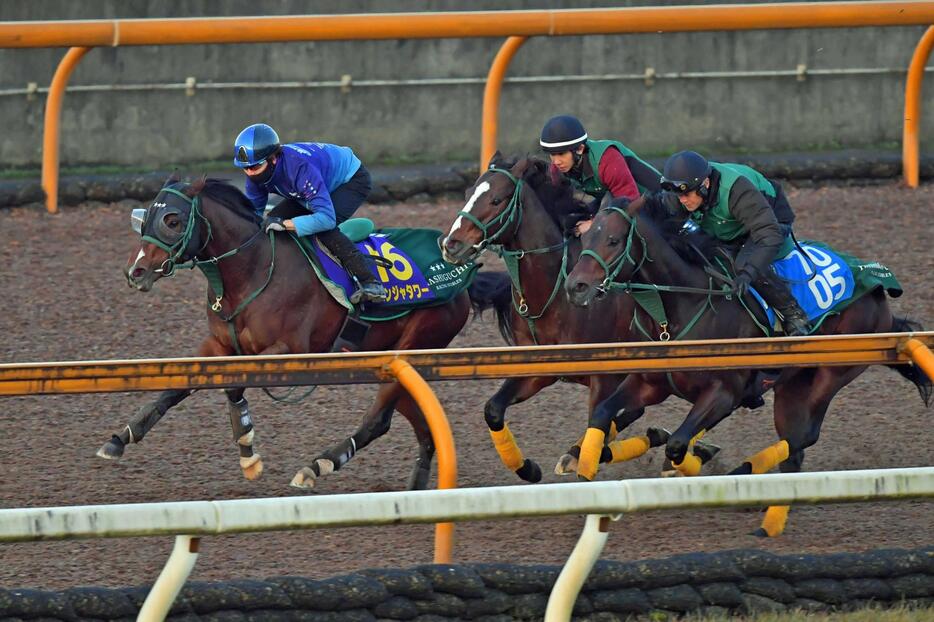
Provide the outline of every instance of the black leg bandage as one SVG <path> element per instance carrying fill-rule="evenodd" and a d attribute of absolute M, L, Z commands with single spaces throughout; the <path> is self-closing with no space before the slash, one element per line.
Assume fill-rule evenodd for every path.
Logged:
<path fill-rule="evenodd" d="M 240 448 L 241 456 L 252 456 L 253 431 L 254 427 L 249 412 L 247 400 L 242 398 L 236 402 L 228 402 L 228 410 L 233 434 L 233 438 Z M 248 453 L 244 453 L 245 449 Z"/>

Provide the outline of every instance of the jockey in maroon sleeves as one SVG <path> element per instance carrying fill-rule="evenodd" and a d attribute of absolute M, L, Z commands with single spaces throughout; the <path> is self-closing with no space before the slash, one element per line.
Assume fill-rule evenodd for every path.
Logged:
<path fill-rule="evenodd" d="M 579 235 L 589 228 L 590 219 L 605 194 L 609 193 L 613 198 L 624 197 L 633 200 L 646 191 L 659 191 L 661 174 L 653 167 L 641 159 L 630 149 L 618 141 L 590 139 L 582 124 L 575 116 L 561 115 L 552 118 L 546 123 L 541 132 L 540 145 L 545 152 L 549 154 L 554 170 L 568 177 L 576 188 L 594 197 L 589 215 L 579 215 L 583 220 L 577 224 L 576 230 Z"/>

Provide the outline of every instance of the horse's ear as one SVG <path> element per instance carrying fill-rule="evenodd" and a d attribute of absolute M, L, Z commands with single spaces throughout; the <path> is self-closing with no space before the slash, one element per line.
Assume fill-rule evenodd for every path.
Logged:
<path fill-rule="evenodd" d="M 498 149 L 492 156 L 488 164 L 488 169 L 499 168 L 501 167 L 503 160 L 503 155 Z"/>
<path fill-rule="evenodd" d="M 191 184 L 186 193 L 190 196 L 193 197 L 200 193 L 204 188 L 208 182 L 207 174 L 203 174 L 200 179 Z"/>
<path fill-rule="evenodd" d="M 163 187 L 165 187 L 178 182 L 182 180 L 180 176 L 177 167 L 167 178 L 163 184 Z"/>
<path fill-rule="evenodd" d="M 630 216 L 635 216 L 639 212 L 646 202 L 645 195 L 641 195 L 636 199 L 630 202 L 628 207 L 626 208 L 627 212 Z"/>
<path fill-rule="evenodd" d="M 516 162 L 516 164 L 512 167 L 511 172 L 518 178 L 524 178 L 529 171 L 534 169 L 532 160 L 528 158 L 522 158 Z"/>

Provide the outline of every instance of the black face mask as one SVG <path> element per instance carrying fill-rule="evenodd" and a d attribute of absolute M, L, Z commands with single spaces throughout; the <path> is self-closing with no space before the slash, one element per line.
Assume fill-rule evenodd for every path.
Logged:
<path fill-rule="evenodd" d="M 261 174 L 249 177 L 255 184 L 260 185 L 266 184 L 271 178 L 274 172 L 275 165 L 272 161 L 267 160 L 267 165 Z"/>
<path fill-rule="evenodd" d="M 167 248 L 174 248 L 185 235 L 191 213 L 193 201 L 163 189 L 147 209 L 134 209 L 131 219 L 134 230 L 141 235 L 158 241 Z M 196 225 L 185 249 L 181 249 L 179 260 L 185 261 L 200 249 L 200 227 Z M 188 184 L 176 183 L 167 187 L 182 193 Z"/>

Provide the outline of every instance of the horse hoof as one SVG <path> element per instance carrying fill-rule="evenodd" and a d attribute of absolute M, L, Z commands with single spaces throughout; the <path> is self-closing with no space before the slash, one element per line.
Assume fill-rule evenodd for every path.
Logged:
<path fill-rule="evenodd" d="M 646 430 L 646 435 L 648 438 L 650 447 L 658 447 L 666 444 L 671 435 L 671 434 L 666 428 L 659 428 L 651 427 Z"/>
<path fill-rule="evenodd" d="M 537 483 L 541 481 L 542 477 L 542 470 L 538 464 L 526 458 L 522 466 L 515 473 L 524 481 L 532 483 Z"/>
<path fill-rule="evenodd" d="M 712 460 L 721 450 L 720 446 L 710 443 L 702 441 L 697 441 L 693 448 L 694 455 L 700 458 L 702 464 L 706 464 Z"/>
<path fill-rule="evenodd" d="M 330 474 L 335 471 L 335 466 L 332 460 L 320 458 L 316 460 L 316 465 L 318 468 L 318 473 L 322 476 Z"/>
<path fill-rule="evenodd" d="M 760 527 L 761 528 L 758 528 L 754 531 L 749 534 L 756 537 L 764 538 L 766 538 L 770 537 L 767 531 L 764 529 Z"/>
<path fill-rule="evenodd" d="M 684 475 L 674 467 L 673 463 L 669 460 L 666 460 L 663 466 L 662 470 L 660 474 L 661 477 L 684 477 Z"/>
<path fill-rule="evenodd" d="M 290 487 L 301 489 L 310 489 L 314 488 L 316 477 L 317 477 L 314 471 L 309 467 L 305 467 L 296 473 L 290 483 Z"/>
<path fill-rule="evenodd" d="M 122 457 L 124 453 L 124 444 L 121 442 L 115 442 L 112 440 L 107 442 L 97 451 L 96 456 L 103 459 L 112 460 L 116 460 Z"/>
<path fill-rule="evenodd" d="M 554 473 L 558 475 L 571 475 L 577 472 L 578 459 L 569 453 L 566 453 L 560 457 L 554 468 Z"/>
<path fill-rule="evenodd" d="M 254 481 L 260 478 L 262 474 L 263 470 L 263 464 L 261 460 L 243 469 L 242 469 L 244 477 L 248 480 Z"/>

